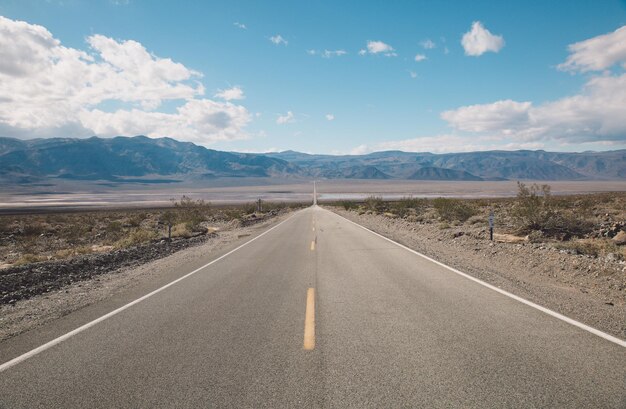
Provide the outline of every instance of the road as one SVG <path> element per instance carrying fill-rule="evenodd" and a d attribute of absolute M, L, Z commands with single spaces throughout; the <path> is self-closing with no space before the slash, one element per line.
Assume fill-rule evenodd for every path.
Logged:
<path fill-rule="evenodd" d="M 57 408 L 338 407 L 479 407 L 535 407 L 626 408 L 626 351 L 624 347 L 477 283 L 372 233 L 331 212 L 315 206 L 300 211 L 261 236 L 177 282 L 31 356 L 0 371 L 0 408 Z"/>

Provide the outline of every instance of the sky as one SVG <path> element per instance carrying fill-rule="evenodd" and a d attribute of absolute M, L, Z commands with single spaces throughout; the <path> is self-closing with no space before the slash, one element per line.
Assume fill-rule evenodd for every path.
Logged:
<path fill-rule="evenodd" d="M 0 0 L 0 135 L 24 139 L 54 137 L 131 136 L 170 137 L 221 150 L 251 152 L 294 150 L 311 153 L 358 154 L 384 150 L 451 152 L 502 149 L 542 149 L 554 151 L 612 150 L 626 148 L 626 1 L 601 0 L 575 1 L 214 1 L 101 0 Z"/>

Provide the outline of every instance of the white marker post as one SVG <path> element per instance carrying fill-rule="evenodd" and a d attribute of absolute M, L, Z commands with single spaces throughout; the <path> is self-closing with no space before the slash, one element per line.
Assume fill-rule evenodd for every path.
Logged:
<path fill-rule="evenodd" d="M 490 209 L 489 220 L 490 238 L 491 241 L 493 241 L 494 220 L 494 213 L 493 208 L 491 211 Z"/>

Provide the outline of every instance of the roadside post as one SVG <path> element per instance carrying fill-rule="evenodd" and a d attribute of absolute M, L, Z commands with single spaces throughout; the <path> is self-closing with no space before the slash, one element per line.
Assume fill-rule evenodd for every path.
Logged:
<path fill-rule="evenodd" d="M 489 219 L 489 224 L 490 236 L 490 240 L 493 241 L 494 220 L 494 213 L 493 209 L 490 210 Z"/>
<path fill-rule="evenodd" d="M 262 212 L 262 202 L 260 197 L 257 202 L 257 210 L 259 213 Z"/>

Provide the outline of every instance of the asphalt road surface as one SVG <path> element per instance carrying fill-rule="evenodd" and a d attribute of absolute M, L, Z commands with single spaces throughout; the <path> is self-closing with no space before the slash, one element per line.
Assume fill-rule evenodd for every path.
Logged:
<path fill-rule="evenodd" d="M 49 408 L 350 407 L 449 407 L 626 408 L 626 348 L 477 283 L 403 248 L 317 206 L 300 211 L 260 237 L 168 287 L 69 337 L 0 368 L 0 408 Z M 46 344 L 49 332 L 43 330 L 39 344 Z"/>

